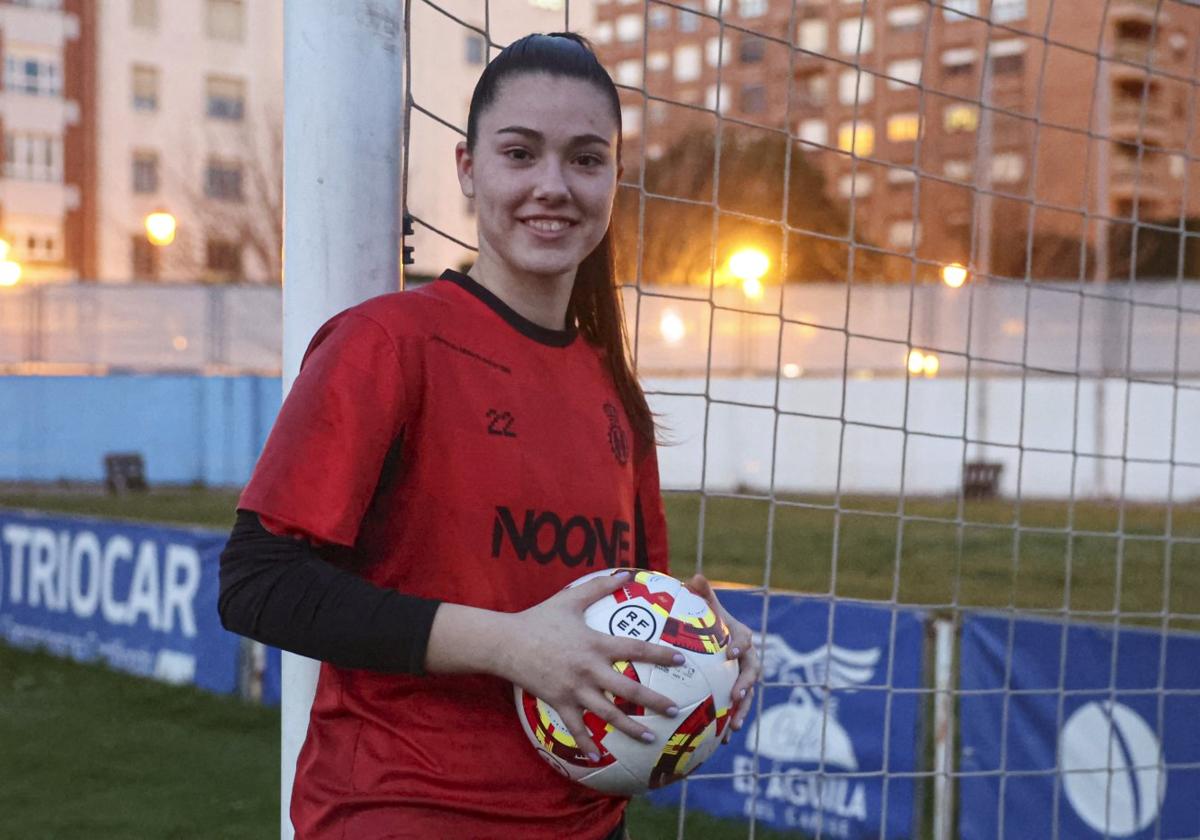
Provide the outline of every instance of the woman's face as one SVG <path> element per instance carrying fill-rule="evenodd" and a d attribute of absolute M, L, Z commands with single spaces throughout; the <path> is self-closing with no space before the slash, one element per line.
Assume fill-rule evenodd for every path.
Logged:
<path fill-rule="evenodd" d="M 459 179 L 464 194 L 475 201 L 481 263 L 492 264 L 514 276 L 571 277 L 582 260 L 596 247 L 608 227 L 617 181 L 617 124 L 608 98 L 592 82 L 537 73 L 525 73 L 509 77 L 500 84 L 496 99 L 479 117 L 474 151 L 461 142 L 456 151 Z"/>

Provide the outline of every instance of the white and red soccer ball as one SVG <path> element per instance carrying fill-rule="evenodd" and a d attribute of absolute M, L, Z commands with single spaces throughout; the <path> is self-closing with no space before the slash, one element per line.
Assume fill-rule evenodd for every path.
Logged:
<path fill-rule="evenodd" d="M 616 636 L 628 637 L 672 647 L 686 657 L 683 665 L 666 667 L 643 662 L 615 662 L 614 669 L 672 699 L 680 712 L 671 719 L 616 696 L 614 704 L 657 736 L 651 744 L 638 741 L 617 730 L 589 710 L 582 717 L 599 751 L 600 759 L 594 763 L 581 751 L 554 708 L 519 687 L 515 688 L 516 707 L 524 732 L 544 759 L 569 778 L 607 794 L 629 796 L 676 782 L 696 769 L 715 752 L 730 720 L 731 690 L 740 670 L 736 660 L 727 659 L 730 631 L 705 601 L 673 577 L 655 572 L 630 570 L 633 577 L 620 589 L 589 606 L 584 617 L 589 628 Z M 612 575 L 622 570 L 604 570 L 579 578 L 572 587 L 599 576 Z"/>

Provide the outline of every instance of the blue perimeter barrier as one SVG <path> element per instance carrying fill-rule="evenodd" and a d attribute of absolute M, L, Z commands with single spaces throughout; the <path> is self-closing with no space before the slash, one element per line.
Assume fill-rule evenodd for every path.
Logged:
<path fill-rule="evenodd" d="M 279 377 L 115 374 L 106 376 L 18 376 L 0 377 L 0 481 L 17 482 L 51 482 L 61 480 L 98 482 L 103 479 L 102 459 L 105 452 L 135 451 L 143 454 L 150 483 L 238 486 L 246 483 L 281 405 L 281 383 Z"/>

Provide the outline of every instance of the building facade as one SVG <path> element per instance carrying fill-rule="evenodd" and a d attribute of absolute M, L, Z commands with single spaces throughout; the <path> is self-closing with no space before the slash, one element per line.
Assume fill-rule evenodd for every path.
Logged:
<path fill-rule="evenodd" d="M 828 191 L 854 216 L 854 240 L 931 269 L 940 264 L 969 261 L 980 271 L 1019 276 L 1095 276 L 1095 259 L 1082 260 L 1080 242 L 1090 245 L 1135 221 L 1177 228 L 1182 217 L 1200 216 L 1200 141 L 1194 132 L 1200 8 L 1177 0 L 1062 3 L 1037 0 L 948 0 L 943 4 L 894 0 L 713 0 L 678 4 L 608 0 L 597 4 L 593 37 L 623 91 L 630 148 L 655 160 L 687 133 L 714 130 L 719 112 L 725 133 L 787 133 L 794 149 L 824 173 Z"/>

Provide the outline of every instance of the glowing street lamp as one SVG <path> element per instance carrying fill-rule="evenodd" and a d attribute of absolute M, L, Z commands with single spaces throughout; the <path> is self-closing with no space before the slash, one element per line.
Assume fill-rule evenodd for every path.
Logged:
<path fill-rule="evenodd" d="M 148 240 L 154 245 L 162 247 L 171 244 L 174 240 L 176 233 L 176 218 L 171 214 L 164 211 L 157 211 L 147 215 L 144 222 Z"/>
<path fill-rule="evenodd" d="M 927 378 L 935 377 L 940 369 L 940 360 L 935 353 L 929 353 L 913 348 L 908 355 L 907 366 L 910 373 L 914 376 L 923 376 Z"/>
<path fill-rule="evenodd" d="M 729 270 L 731 274 L 742 282 L 742 290 L 746 297 L 755 300 L 762 299 L 764 292 L 762 278 L 766 273 L 770 265 L 768 256 L 760 250 L 753 248 L 744 248 L 734 253 L 729 259 Z"/>
<path fill-rule="evenodd" d="M 681 317 L 672 310 L 667 310 L 663 315 L 660 321 L 660 331 L 664 339 L 671 344 L 677 344 L 684 338 L 686 331 L 686 327 Z"/>
<path fill-rule="evenodd" d="M 968 276 L 967 268 L 959 263 L 955 262 L 942 267 L 941 272 L 942 281 L 948 286 L 952 288 L 960 288 L 965 282 Z"/>
<path fill-rule="evenodd" d="M 5 259 L 0 262 L 0 287 L 15 287 L 20 280 L 22 271 L 21 266 L 15 261 Z"/>

